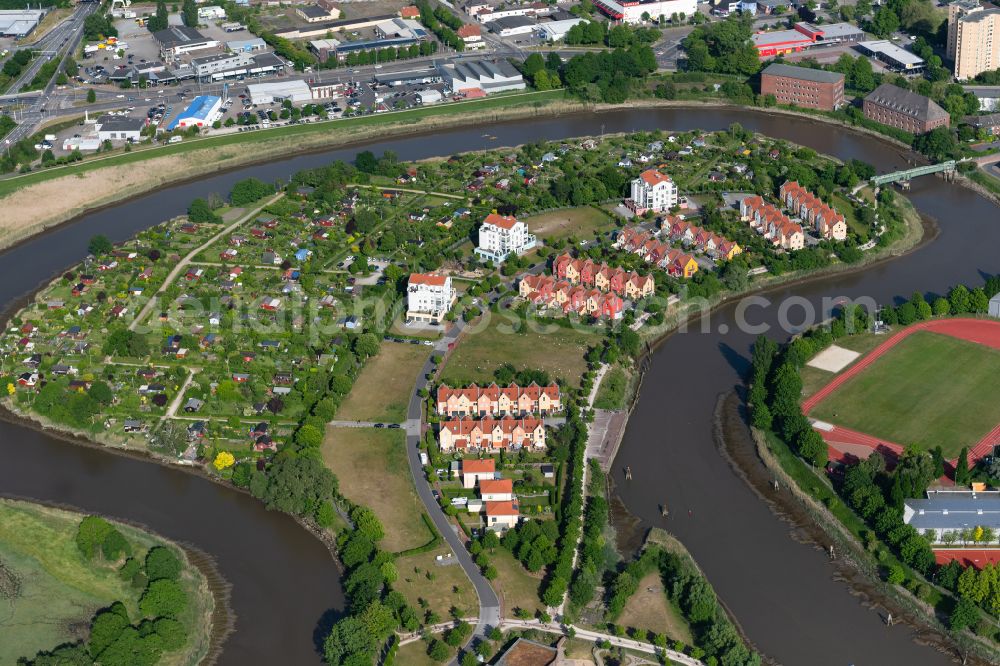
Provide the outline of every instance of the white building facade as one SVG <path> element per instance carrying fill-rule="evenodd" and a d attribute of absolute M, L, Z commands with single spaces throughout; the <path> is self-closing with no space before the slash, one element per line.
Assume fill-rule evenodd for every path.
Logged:
<path fill-rule="evenodd" d="M 631 198 L 632 206 L 637 214 L 642 214 L 648 210 L 656 212 L 665 212 L 678 204 L 678 189 L 675 183 L 667 176 L 652 168 L 641 173 L 639 177 L 631 181 Z"/>
<path fill-rule="evenodd" d="M 478 256 L 485 261 L 492 261 L 498 264 L 502 262 L 511 254 L 519 255 L 535 247 L 537 241 L 536 237 L 528 232 L 527 224 L 511 216 L 503 216 L 492 212 L 485 220 L 479 230 L 479 243 L 475 251 Z"/>
<path fill-rule="evenodd" d="M 406 319 L 440 324 L 456 300 L 456 296 L 450 276 L 435 274 L 421 274 L 415 273 L 410 275 L 407 291 L 407 308 Z"/>

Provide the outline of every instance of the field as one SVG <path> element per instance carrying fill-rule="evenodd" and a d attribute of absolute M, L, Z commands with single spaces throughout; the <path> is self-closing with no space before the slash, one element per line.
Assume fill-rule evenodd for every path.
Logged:
<path fill-rule="evenodd" d="M 659 572 L 652 572 L 639 581 L 638 589 L 629 600 L 615 623 L 620 626 L 642 629 L 652 633 L 664 634 L 672 640 L 680 640 L 690 645 L 693 641 L 690 628 L 677 610 L 673 608 L 669 602 Z"/>
<path fill-rule="evenodd" d="M 377 356 L 368 360 L 352 389 L 340 407 L 336 415 L 337 420 L 348 420 L 401 423 L 405 420 L 408 401 L 418 373 L 430 354 L 430 348 L 424 345 L 417 345 L 393 343 L 383 343 Z"/>
<path fill-rule="evenodd" d="M 355 428 L 328 428 L 322 451 L 323 460 L 338 478 L 340 490 L 348 499 L 372 508 L 383 524 L 386 534 L 381 546 L 390 553 L 417 547 L 430 541 L 431 536 L 421 517 L 423 510 L 413 486 L 405 453 L 405 435 L 403 430 Z"/>
<path fill-rule="evenodd" d="M 461 567 L 452 556 L 450 565 L 439 565 L 435 558 L 450 552 L 449 547 L 443 546 L 432 551 L 400 558 L 395 561 L 398 573 L 398 580 L 392 584 L 393 589 L 398 591 L 406 597 L 408 603 L 419 613 L 424 612 L 424 607 L 418 600 L 423 599 L 426 603 L 426 608 L 433 611 L 443 620 L 448 619 L 452 606 L 462 610 L 463 616 L 474 616 L 478 607 L 477 596 L 469 579 Z"/>
<path fill-rule="evenodd" d="M 1000 409 L 995 396 L 996 378 L 1000 372 L 1000 351 L 978 344 L 919 330 L 901 341 L 861 373 L 850 379 L 814 408 L 810 414 L 821 420 L 849 428 L 905 446 L 912 444 L 924 450 L 941 445 L 946 457 L 955 457 L 963 446 L 973 446 L 1000 421 Z"/>
<path fill-rule="evenodd" d="M 524 333 L 514 333 L 506 316 L 492 313 L 493 317 L 486 329 L 480 332 L 471 331 L 464 334 L 457 347 L 449 358 L 443 372 L 442 381 L 455 385 L 471 382 L 492 382 L 494 371 L 504 363 L 508 362 L 518 369 L 538 369 L 546 371 L 552 379 L 563 378 L 572 386 L 578 386 L 580 378 L 587 368 L 584 356 L 588 348 L 599 341 L 594 333 L 553 326 L 547 326 L 552 332 L 532 331 Z"/>
<path fill-rule="evenodd" d="M 579 240 L 592 239 L 597 231 L 606 231 L 611 229 L 615 226 L 608 215 L 596 208 L 588 206 L 554 211 L 523 219 L 529 226 L 530 231 L 541 239 L 563 239 L 571 236 Z"/>
<path fill-rule="evenodd" d="M 497 568 L 498 576 L 494 582 L 498 593 L 502 600 L 502 611 L 505 617 L 513 616 L 515 607 L 529 611 L 533 615 L 539 610 L 545 610 L 539 596 L 541 578 L 533 575 L 522 566 L 509 551 L 501 547 L 496 549 L 490 556 L 490 562 Z"/>
<path fill-rule="evenodd" d="M 0 664 L 14 664 L 19 657 L 32 656 L 38 651 L 87 637 L 91 616 L 99 609 L 117 600 L 124 601 L 132 618 L 139 616 L 137 604 L 141 591 L 132 587 L 118 576 L 114 567 L 84 560 L 74 540 L 81 515 L 26 503 L 0 500 L 0 596 L 3 600 L 0 611 Z M 200 627 L 203 633 L 192 637 L 191 652 L 207 650 L 208 615 L 210 602 L 202 577 L 190 570 L 182 579 L 192 601 L 182 620 L 188 627 Z M 146 548 L 163 543 L 148 534 L 127 526 L 118 525 L 120 530 L 142 557 Z M 10 599 L 3 593 L 11 573 L 20 581 L 20 591 Z M 187 660 L 179 653 L 165 655 L 164 663 L 185 663 L 199 660 L 192 654 Z"/>
<path fill-rule="evenodd" d="M 864 333 L 856 335 L 846 336 L 837 340 L 836 345 L 862 354 L 859 358 L 841 370 L 843 372 L 849 368 L 886 339 L 884 335 L 877 335 L 873 333 Z M 828 384 L 835 375 L 828 371 L 806 365 L 800 369 L 800 375 L 803 381 L 803 397 L 808 397 Z"/>
<path fill-rule="evenodd" d="M 427 653 L 429 640 L 420 639 L 407 644 L 399 648 L 396 656 L 395 663 L 407 666 L 440 666 L 440 662 L 433 660 Z M 442 638 L 441 634 L 432 635 L 433 638 Z"/>

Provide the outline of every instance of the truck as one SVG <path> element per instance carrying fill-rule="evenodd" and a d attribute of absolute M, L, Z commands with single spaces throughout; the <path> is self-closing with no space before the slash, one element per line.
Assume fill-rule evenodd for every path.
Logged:
<path fill-rule="evenodd" d="M 426 452 L 421 452 L 420 455 L 421 464 L 425 466 L 429 464 L 429 460 L 428 456 Z"/>
<path fill-rule="evenodd" d="M 173 136 L 169 139 L 168 143 L 173 144 L 181 142 L 183 139 L 183 137 L 179 135 L 175 135 L 177 136 Z"/>

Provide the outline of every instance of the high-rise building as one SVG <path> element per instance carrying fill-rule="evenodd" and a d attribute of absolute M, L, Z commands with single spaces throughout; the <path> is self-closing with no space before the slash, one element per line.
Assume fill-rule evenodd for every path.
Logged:
<path fill-rule="evenodd" d="M 1000 68 L 1000 9 L 984 9 L 977 0 L 958 0 L 949 5 L 948 14 L 948 29 L 946 55 L 953 63 L 953 71 L 957 80 L 971 79 L 983 72 L 990 71 Z"/>

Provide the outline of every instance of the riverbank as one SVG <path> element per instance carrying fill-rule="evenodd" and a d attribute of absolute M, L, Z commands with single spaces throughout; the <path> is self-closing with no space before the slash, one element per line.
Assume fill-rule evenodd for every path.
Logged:
<path fill-rule="evenodd" d="M 118 562 L 85 559 L 76 543 L 77 530 L 84 515 L 74 511 L 4 498 L 0 504 L 0 591 L 6 610 L 0 625 L 8 639 L 0 643 L 0 663 L 11 663 L 20 657 L 33 657 L 35 653 L 87 638 L 91 619 L 94 613 L 116 601 L 123 602 L 132 620 L 142 617 L 138 603 L 146 579 L 128 579 L 119 574 Z M 207 555 L 158 535 L 145 528 L 119 522 L 111 522 L 131 547 L 132 555 L 138 565 L 151 548 L 162 547 L 171 550 L 180 562 L 181 569 L 177 580 L 187 597 L 186 607 L 175 617 L 187 634 L 182 648 L 165 652 L 162 663 L 179 666 L 213 663 L 229 630 L 228 586 Z"/>
<path fill-rule="evenodd" d="M 863 607 L 877 613 L 884 619 L 891 613 L 895 632 L 905 626 L 911 630 L 915 641 L 975 666 L 995 663 L 995 651 L 986 651 L 987 644 L 965 635 L 958 640 L 936 617 L 934 608 L 899 586 L 888 584 L 880 578 L 878 564 L 864 547 L 830 510 L 801 489 L 798 482 L 790 476 L 764 440 L 763 435 L 747 426 L 743 404 L 736 391 L 721 396 L 716 407 L 714 435 L 719 451 L 737 474 L 777 517 L 789 525 L 793 540 L 824 552 L 832 548 L 836 556 L 830 560 L 837 580 L 843 583 Z M 826 480 L 816 476 L 816 484 L 827 484 Z"/>
<path fill-rule="evenodd" d="M 470 102 L 457 103 L 413 111 L 397 112 L 344 120 L 288 126 L 257 132 L 191 139 L 180 143 L 94 158 L 75 164 L 0 179 L 0 206 L 7 212 L 0 222 L 0 250 L 6 249 L 91 211 L 102 209 L 167 186 L 190 182 L 205 174 L 216 174 L 285 157 L 362 144 L 374 139 L 430 134 L 442 129 L 582 113 L 608 113 L 629 109 L 755 109 L 720 101 L 634 100 L 624 105 L 588 104 L 566 97 L 563 91 L 549 91 Z M 877 139 L 895 148 L 906 150 L 912 159 L 920 159 L 908 146 L 887 136 L 833 119 L 784 109 L 768 109 L 767 114 L 778 114 L 838 127 Z"/>

